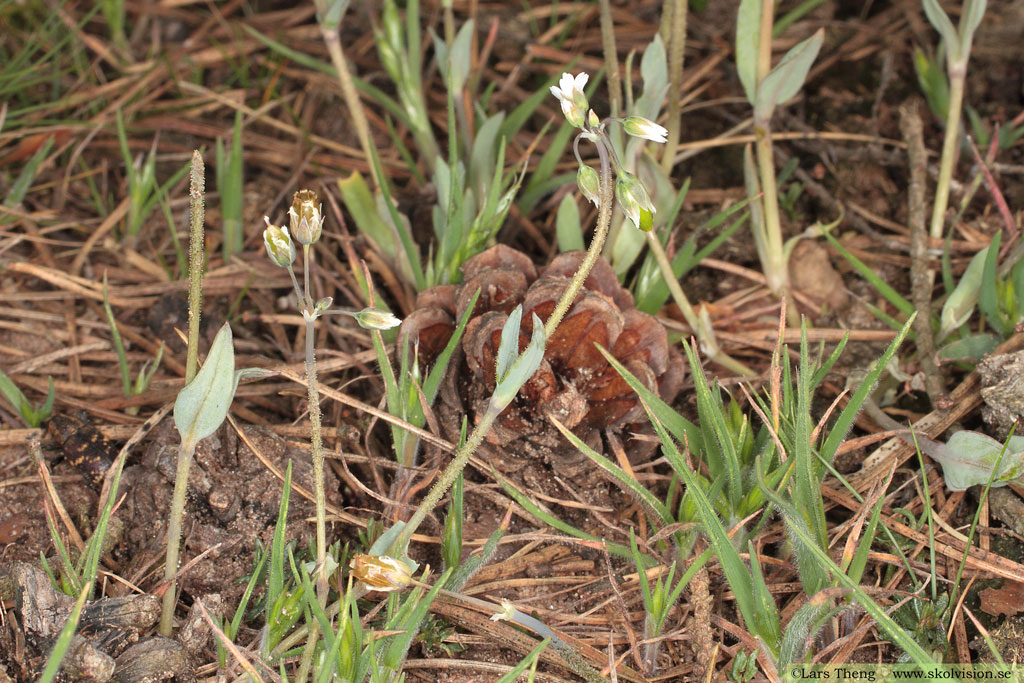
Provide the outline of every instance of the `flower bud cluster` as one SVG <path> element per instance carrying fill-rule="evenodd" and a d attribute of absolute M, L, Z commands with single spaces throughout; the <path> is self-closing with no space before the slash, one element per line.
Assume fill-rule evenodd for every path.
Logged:
<path fill-rule="evenodd" d="M 579 137 L 593 140 L 595 144 L 610 146 L 603 131 L 604 124 L 591 108 L 583 89 L 588 80 L 588 73 L 574 75 L 563 73 L 558 85 L 550 87 L 552 94 L 559 100 L 563 114 L 568 122 L 583 131 Z M 639 230 L 648 231 L 652 230 L 655 207 L 641 181 L 633 174 L 623 169 L 615 160 L 617 175 L 615 193 L 619 204 L 625 214 Z M 667 141 L 667 130 L 655 122 L 640 116 L 629 116 L 623 119 L 609 119 L 621 123 L 624 131 L 631 136 L 662 143 Z M 598 172 L 580 161 L 576 182 L 584 197 L 596 205 L 600 204 L 601 194 L 600 190 L 601 180 Z"/>

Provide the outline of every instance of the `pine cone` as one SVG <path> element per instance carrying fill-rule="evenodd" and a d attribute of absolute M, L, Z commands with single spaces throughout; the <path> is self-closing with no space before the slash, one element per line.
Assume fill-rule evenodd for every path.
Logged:
<path fill-rule="evenodd" d="M 599 258 L 565 318 L 547 342 L 544 361 L 492 428 L 488 441 L 503 444 L 525 437 L 537 441 L 540 436 L 556 434 L 548 418 L 553 417 L 578 434 L 593 434 L 596 430 L 617 429 L 632 423 L 645 422 L 644 411 L 632 389 L 607 362 L 594 344 L 600 344 L 651 390 L 671 402 L 681 385 L 686 370 L 680 352 L 669 345 L 665 329 L 651 316 L 635 309 L 632 295 L 620 285 L 609 263 Z M 481 291 L 461 341 L 467 372 L 459 370 L 459 362 L 453 358 L 458 390 L 473 417 L 483 412 L 495 387 L 495 360 L 503 326 L 509 313 L 520 303 L 524 307 L 519 349 L 525 348 L 532 332 L 533 314 L 546 321 L 586 253 L 580 250 L 559 255 L 539 274 L 528 256 L 501 243 L 467 260 L 462 266 L 463 284 L 431 287 L 418 294 L 417 309 L 403 321 L 401 334 L 418 343 L 420 358 L 433 359 L 442 351 L 477 290 Z"/>

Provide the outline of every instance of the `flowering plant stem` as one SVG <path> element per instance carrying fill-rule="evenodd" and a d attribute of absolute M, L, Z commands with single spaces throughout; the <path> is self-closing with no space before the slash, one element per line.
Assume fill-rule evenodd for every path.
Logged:
<path fill-rule="evenodd" d="M 325 460 L 323 449 L 321 415 L 315 354 L 315 321 L 320 315 L 310 294 L 310 245 L 302 244 L 304 271 L 304 288 L 300 290 L 292 268 L 289 264 L 287 269 L 292 279 L 298 299 L 298 303 L 305 322 L 305 367 L 311 435 L 311 448 L 313 469 L 316 518 L 316 548 L 317 574 L 316 578 L 317 594 L 321 604 L 325 604 L 328 592 L 328 580 L 326 572 L 326 540 L 324 468 Z"/>
<path fill-rule="evenodd" d="M 190 467 L 195 452 L 196 444 L 181 444 L 178 451 L 174 490 L 169 513 L 168 530 L 168 543 L 165 562 L 165 583 L 169 582 L 162 597 L 162 607 L 160 627 L 160 634 L 170 638 L 172 633 L 174 608 L 176 603 L 176 586 L 175 577 L 180 555 L 180 542 Z"/>
<path fill-rule="evenodd" d="M 185 385 L 194 380 L 198 367 L 198 344 L 202 291 L 204 251 L 204 198 L 205 180 L 204 165 L 199 151 L 194 151 L 191 162 L 190 183 L 190 234 L 189 257 L 189 307 Z M 175 484 L 168 521 L 167 548 L 163 580 L 168 583 L 163 597 L 159 633 L 167 638 L 172 635 L 174 610 L 176 603 L 176 575 L 180 549 L 181 532 L 190 466 L 196 444 L 183 444 L 179 448 L 175 479 Z"/>

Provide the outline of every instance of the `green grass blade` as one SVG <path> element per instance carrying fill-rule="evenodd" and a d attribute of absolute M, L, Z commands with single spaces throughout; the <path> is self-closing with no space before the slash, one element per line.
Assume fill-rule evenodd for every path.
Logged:
<path fill-rule="evenodd" d="M 865 400 L 873 389 L 878 379 L 910 330 L 915 316 L 913 313 L 897 336 L 862 381 L 837 419 L 820 451 L 821 458 L 827 463 L 831 463 L 840 445 L 845 438 Z"/>
<path fill-rule="evenodd" d="M 836 249 L 886 300 L 905 315 L 910 316 L 915 310 L 913 304 L 902 296 L 894 289 L 878 276 L 874 271 L 846 249 L 839 242 L 829 231 L 822 231 L 824 235 Z"/>
<path fill-rule="evenodd" d="M 552 422 L 559 431 L 576 447 L 578 451 L 585 455 L 599 468 L 616 480 L 624 491 L 631 494 L 638 500 L 665 525 L 671 524 L 675 521 L 668 509 L 656 496 L 606 457 L 593 451 L 590 447 L 557 420 L 552 417 Z"/>

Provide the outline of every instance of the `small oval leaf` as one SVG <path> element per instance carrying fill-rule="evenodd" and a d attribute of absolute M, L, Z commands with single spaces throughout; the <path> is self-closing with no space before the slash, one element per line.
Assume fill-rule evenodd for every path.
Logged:
<path fill-rule="evenodd" d="M 183 445 L 196 443 L 216 431 L 225 418 L 233 396 L 236 383 L 232 336 L 230 326 L 226 322 L 216 335 L 205 363 L 193 380 L 179 392 L 174 408 L 174 422 L 181 436 Z"/>
<path fill-rule="evenodd" d="M 1003 449 L 1003 443 L 981 433 L 965 430 L 953 434 L 945 446 L 934 453 L 929 451 L 928 455 L 942 465 L 943 473 L 947 488 L 953 491 L 960 491 L 974 485 L 985 485 L 992 478 L 992 487 L 1000 487 L 1015 481 L 1019 482 L 1024 472 L 1024 436 L 1011 437 L 1000 462 L 999 457 Z M 999 468 L 993 477 L 993 470 L 999 460 Z"/>

